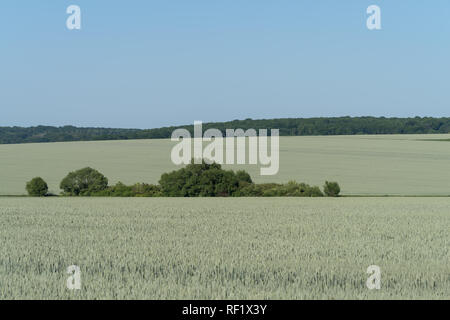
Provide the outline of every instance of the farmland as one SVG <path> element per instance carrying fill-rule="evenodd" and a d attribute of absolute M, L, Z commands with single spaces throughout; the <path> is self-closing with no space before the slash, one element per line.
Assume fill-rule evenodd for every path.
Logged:
<path fill-rule="evenodd" d="M 449 139 L 450 135 L 360 135 L 350 136 L 280 137 L 280 170 L 276 176 L 259 176 L 259 166 L 230 166 L 234 169 L 247 169 L 256 182 L 286 182 L 292 179 L 314 185 L 322 186 L 325 180 L 334 180 L 339 182 L 342 188 L 342 193 L 348 195 L 450 195 L 450 143 L 441 140 Z M 131 140 L 127 141 L 76 142 L 10 145 L 0 145 L 0 195 L 18 195 L 25 194 L 25 182 L 36 176 L 40 176 L 49 183 L 50 191 L 56 194 L 60 193 L 59 182 L 68 172 L 88 166 L 98 169 L 108 177 L 111 183 L 119 181 L 128 184 L 140 182 L 157 183 L 162 173 L 176 169 L 170 159 L 170 152 L 175 143 L 168 140 Z"/>
<path fill-rule="evenodd" d="M 240 199 L 213 198 L 140 198 L 0 198 L 0 299 L 32 298 L 53 299 L 259 299 L 376 299 L 387 298 L 450 299 L 450 233 L 449 198 L 400 198 L 340 198 L 336 199 L 284 198 Z M 77 264 L 81 269 L 82 290 L 71 291 L 66 288 L 66 267 Z M 381 289 L 371 291 L 366 288 L 366 268 L 377 264 L 382 270 Z"/>

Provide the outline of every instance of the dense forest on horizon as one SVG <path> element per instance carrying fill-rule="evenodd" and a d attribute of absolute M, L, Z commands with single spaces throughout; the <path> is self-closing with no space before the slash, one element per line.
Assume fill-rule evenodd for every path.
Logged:
<path fill-rule="evenodd" d="M 341 135 L 378 134 L 421 134 L 450 133 L 450 118 L 434 118 L 430 117 L 400 118 L 370 117 L 325 117 L 321 118 L 290 118 L 254 120 L 252 119 L 205 123 L 203 125 L 203 130 L 214 128 L 221 130 L 225 136 L 225 129 L 279 129 L 281 136 Z M 115 140 L 144 139 L 155 139 L 170 138 L 174 130 L 180 128 L 188 129 L 193 134 L 193 125 L 187 125 L 148 129 L 125 129 L 103 128 L 85 128 L 70 126 L 57 127 L 47 126 L 25 127 L 0 127 L 0 144 L 38 143 L 47 142 L 82 141 Z"/>

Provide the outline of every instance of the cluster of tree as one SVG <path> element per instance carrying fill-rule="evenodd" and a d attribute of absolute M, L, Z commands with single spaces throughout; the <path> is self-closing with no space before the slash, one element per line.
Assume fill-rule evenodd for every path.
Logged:
<path fill-rule="evenodd" d="M 112 186 L 108 186 L 108 179 L 102 174 L 93 168 L 85 168 L 70 173 L 61 181 L 60 187 L 64 196 L 98 196 L 121 197 L 244 197 L 321 197 L 325 195 L 335 197 L 339 196 L 340 190 L 339 184 L 335 182 L 325 182 L 323 193 L 319 187 L 293 181 L 283 184 L 255 184 L 247 172 L 241 171 L 223 170 L 220 165 L 215 163 L 210 164 L 204 162 L 200 164 L 192 163 L 183 168 L 162 175 L 158 185 L 140 183 L 128 186 L 120 182 Z M 35 178 L 27 183 L 26 188 L 30 196 L 45 196 L 49 190 L 43 178 Z"/>
<path fill-rule="evenodd" d="M 204 160 L 202 164 L 196 164 L 192 163 L 181 169 L 168 173 L 164 173 L 159 181 L 162 192 L 165 196 L 178 197 L 205 197 L 228 196 L 233 196 L 242 186 L 253 183 L 249 174 L 244 171 L 235 172 L 230 170 L 222 170 L 221 165 L 214 163 L 208 165 Z"/>
<path fill-rule="evenodd" d="M 0 127 L 0 144 L 27 143 L 50 142 L 81 141 L 112 140 L 139 139 L 138 135 L 136 134 L 143 130 L 133 129 L 120 129 L 98 128 L 79 128 L 72 126 L 55 127 L 47 126 L 38 126 L 34 127 Z"/>
<path fill-rule="evenodd" d="M 357 117 L 342 117 L 328 118 L 291 118 L 254 120 L 250 119 L 225 122 L 209 123 L 203 124 L 204 130 L 215 128 L 221 130 L 224 136 L 226 129 L 279 129 L 282 136 L 323 135 L 345 135 L 368 134 L 417 134 L 440 133 L 450 133 L 450 118 L 417 117 L 413 118 Z M 173 131 L 179 128 L 184 128 L 190 131 L 193 136 L 193 125 L 175 127 L 166 127 L 146 130 L 134 129 L 88 128 L 79 128 L 71 126 L 58 127 L 40 126 L 27 128 L 19 127 L 0 127 L 0 144 L 44 142 L 79 141 L 112 140 L 170 138 Z"/>

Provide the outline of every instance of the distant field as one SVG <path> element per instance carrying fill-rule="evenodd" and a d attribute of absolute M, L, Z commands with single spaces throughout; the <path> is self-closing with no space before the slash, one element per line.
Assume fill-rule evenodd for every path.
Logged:
<path fill-rule="evenodd" d="M 450 299 L 450 293 L 450 233 L 449 198 L 342 198 L 338 199 L 280 198 L 199 199 L 131 198 L 0 198 L 0 299 L 226 299 Z M 66 289 L 66 268 L 71 265 L 80 266 L 82 288 L 78 293 Z M 381 267 L 381 289 L 372 291 L 366 289 L 367 269 L 371 264 Z"/>
<path fill-rule="evenodd" d="M 372 135 L 370 136 L 328 136 L 306 137 L 280 137 L 280 172 L 277 176 L 260 177 L 258 167 L 246 167 L 256 182 L 286 182 L 291 179 L 322 186 L 325 180 L 336 180 L 341 184 L 344 194 L 381 195 L 450 195 L 450 145 L 437 139 L 449 139 L 450 135 Z M 119 181 L 129 184 L 139 182 L 157 183 L 162 173 L 177 168 L 170 162 L 170 151 L 174 143 L 169 140 L 132 140 L 126 141 L 45 143 L 41 144 L 0 145 L 0 195 L 16 195 L 25 193 L 25 182 L 36 176 L 42 176 L 49 184 L 52 192 L 59 193 L 59 182 L 69 171 L 88 166 L 94 167 L 104 173 L 112 183 Z"/>

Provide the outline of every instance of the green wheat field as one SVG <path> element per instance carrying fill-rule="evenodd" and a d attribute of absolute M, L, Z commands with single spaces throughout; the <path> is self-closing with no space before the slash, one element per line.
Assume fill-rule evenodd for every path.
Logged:
<path fill-rule="evenodd" d="M 0 299 L 450 299 L 450 236 L 449 200 L 445 198 L 261 198 L 186 198 L 46 198 L 0 198 Z M 81 290 L 66 289 L 66 268 L 74 264 L 81 268 Z M 381 267 L 381 290 L 370 290 L 366 287 L 367 269 L 371 264 Z"/>
<path fill-rule="evenodd" d="M 450 186 L 450 143 L 438 140 L 448 139 L 450 135 L 280 137 L 280 173 L 272 177 L 258 176 L 259 167 L 245 166 L 256 182 L 286 182 L 291 179 L 321 186 L 326 179 L 339 181 L 345 195 L 402 195 L 414 197 L 273 198 L 51 198 L 0 197 L 0 299 L 450 299 L 450 197 Z M 49 184 L 51 193 L 59 194 L 59 181 L 70 171 L 89 166 L 99 169 L 113 183 L 158 182 L 161 173 L 176 169 L 170 162 L 170 150 L 175 143 L 168 140 L 138 140 L 134 141 L 117 141 L 0 145 L 0 195 L 23 195 L 25 182 L 36 176 L 42 176 Z M 82 290 L 67 290 L 67 267 L 72 265 L 81 267 Z M 370 290 L 366 287 L 367 269 L 371 264 L 381 267 L 381 290 Z"/>
<path fill-rule="evenodd" d="M 255 182 L 287 182 L 292 179 L 314 185 L 322 186 L 325 180 L 338 181 L 342 188 L 342 193 L 348 195 L 450 195 L 450 142 L 434 141 L 441 139 L 450 139 L 450 135 L 400 135 L 280 137 L 280 170 L 276 176 L 259 176 L 259 166 L 224 166 L 227 168 L 248 170 Z M 128 141 L 76 142 L 34 144 L 0 145 L 0 195 L 18 195 L 25 194 L 25 183 L 34 177 L 40 176 L 49 184 L 50 192 L 59 194 L 59 183 L 69 172 L 88 166 L 95 168 L 107 176 L 111 183 L 121 182 L 131 184 L 140 182 L 157 183 L 162 173 L 178 168 L 172 164 L 170 157 L 171 149 L 176 143 L 169 140 L 132 140 Z"/>

